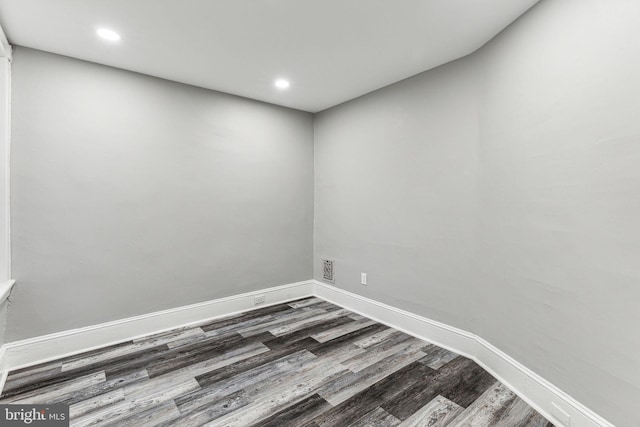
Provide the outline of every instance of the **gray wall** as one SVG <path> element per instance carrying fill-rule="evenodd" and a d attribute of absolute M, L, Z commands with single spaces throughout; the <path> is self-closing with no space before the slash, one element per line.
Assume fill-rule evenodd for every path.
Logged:
<path fill-rule="evenodd" d="M 9 303 L 8 299 L 3 300 L 5 301 L 0 302 L 0 347 L 6 342 L 5 336 L 7 321 L 7 315 Z"/>
<path fill-rule="evenodd" d="M 13 62 L 12 217 L 12 239 L 13 277 L 19 280 L 12 294 L 7 333 L 8 341 L 74 328 L 312 278 L 313 173 L 312 115 L 33 50 L 17 47 Z"/>
<path fill-rule="evenodd" d="M 640 398 L 640 219 L 640 43 L 640 3 L 627 0 L 545 0 L 490 43 L 471 56 L 322 113 L 316 117 L 315 166 L 316 173 L 315 277 L 321 278 L 319 257 L 335 257 L 338 286 L 477 333 L 615 424 L 640 426 L 636 408 Z M 359 285 L 359 272 L 368 272 L 368 287 Z"/>
<path fill-rule="evenodd" d="M 479 53 L 484 65 L 480 112 L 482 154 L 479 197 L 480 215 L 479 243 L 484 267 L 477 284 L 487 291 L 486 314 L 479 326 L 478 333 L 619 426 L 640 426 L 637 408 L 640 396 L 640 2 L 627 0 L 548 0 L 541 3 L 502 36 Z"/>
<path fill-rule="evenodd" d="M 9 234 L 9 225 L 8 210 L 9 194 L 7 184 L 9 165 L 10 115 L 11 64 L 8 58 L 0 56 L 0 284 L 11 279 L 10 262 Z"/>
<path fill-rule="evenodd" d="M 468 329 L 475 325 L 474 307 L 479 290 L 474 284 L 477 269 L 475 252 L 476 194 L 478 131 L 476 103 L 476 79 L 473 73 L 473 58 L 466 58 L 420 75 L 317 115 L 315 122 L 315 278 L 322 278 L 320 258 L 336 259 L 336 286 Z M 368 287 L 360 286 L 360 271 L 368 274 Z"/>

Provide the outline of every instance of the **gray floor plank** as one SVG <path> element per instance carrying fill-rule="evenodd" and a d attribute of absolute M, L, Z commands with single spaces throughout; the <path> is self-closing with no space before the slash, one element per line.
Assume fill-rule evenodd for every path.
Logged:
<path fill-rule="evenodd" d="M 62 403 L 72 405 L 115 390 L 121 389 L 129 384 L 140 383 L 149 379 L 146 369 L 129 373 L 126 375 L 108 380 L 89 387 L 83 388 L 73 392 L 68 393 L 55 400 L 46 403 Z"/>
<path fill-rule="evenodd" d="M 27 368 L 23 371 L 22 369 L 10 372 L 7 378 L 3 391 L 5 392 L 20 388 L 28 384 L 39 383 L 44 379 L 54 377 L 60 374 L 62 370 L 62 361 L 55 362 L 41 364 Z"/>
<path fill-rule="evenodd" d="M 472 360 L 461 357 L 458 357 L 436 371 L 417 361 L 417 363 L 425 368 L 429 377 L 411 386 L 407 385 L 398 395 L 386 402 L 383 406 L 385 410 L 402 420 L 406 419 L 437 396 L 441 395 L 461 406 L 466 407 L 497 381 Z"/>
<path fill-rule="evenodd" d="M 426 355 L 421 362 L 432 368 L 436 370 L 445 365 L 452 360 L 458 356 L 458 354 L 431 344 L 423 348 Z"/>
<path fill-rule="evenodd" d="M 306 307 L 311 305 L 318 304 L 323 302 L 325 301 L 320 298 L 316 297 L 313 297 L 290 303 L 288 305 L 293 308 L 299 308 Z"/>
<path fill-rule="evenodd" d="M 547 421 L 473 361 L 315 297 L 310 297 L 245 312 L 147 336 L 9 372 L 0 402 L 69 403 L 72 426 L 246 426 L 257 427 L 296 426 L 300 427 L 365 426 L 439 427 L 453 423 L 467 426 L 550 427 Z"/>
<path fill-rule="evenodd" d="M 125 395 L 123 389 L 117 389 L 115 390 L 101 394 L 74 404 L 69 406 L 69 413 L 71 418 L 77 418 L 88 413 L 107 406 L 124 401 L 125 399 Z"/>
<path fill-rule="evenodd" d="M 285 303 L 261 308 L 234 314 L 234 315 L 220 317 L 215 319 L 200 323 L 198 325 L 203 331 L 207 332 L 216 329 L 222 328 L 228 325 L 238 324 L 253 318 L 266 316 L 270 314 L 285 315 L 288 313 L 292 313 L 294 311 Z"/>
<path fill-rule="evenodd" d="M 165 424 L 167 426 L 194 427 L 201 426 L 207 423 L 239 409 L 245 408 L 250 402 L 243 389 L 225 396 L 221 399 L 211 401 L 189 411 Z"/>
<path fill-rule="evenodd" d="M 269 331 L 271 329 L 277 328 L 284 325 L 304 319 L 328 313 L 324 310 L 320 309 L 312 309 L 305 311 L 295 310 L 293 313 L 282 316 L 270 321 L 261 323 L 250 327 L 242 328 L 237 331 L 241 336 L 247 337 Z"/>
<path fill-rule="evenodd" d="M 443 427 L 447 425 L 459 414 L 465 409 L 441 396 L 438 396 L 401 423 L 399 427 Z"/>
<path fill-rule="evenodd" d="M 339 404 L 361 391 L 366 389 L 377 382 L 409 364 L 422 358 L 425 354 L 415 348 L 405 352 L 390 355 L 386 358 L 358 372 L 352 372 L 348 375 L 335 381 L 319 390 L 318 393 L 334 406 Z"/>
<path fill-rule="evenodd" d="M 347 316 L 357 321 L 358 320 L 360 320 L 365 319 L 366 317 L 356 313 L 351 313 Z"/>
<path fill-rule="evenodd" d="M 163 370 L 161 375 L 155 375 L 150 383 L 158 381 L 163 382 L 187 378 L 196 377 L 225 367 L 230 365 L 264 353 L 269 351 L 269 348 L 260 343 L 256 343 L 243 347 L 235 348 L 221 354 L 212 355 L 208 358 L 199 362 L 194 362 L 182 367 L 175 367 L 169 370 Z M 145 387 L 145 384 L 139 384 L 138 387 Z M 153 373 L 154 366 L 150 367 Z"/>
<path fill-rule="evenodd" d="M 388 328 L 369 336 L 356 340 L 353 344 L 359 347 L 366 349 L 379 343 L 387 339 L 390 335 L 401 334 L 403 333 L 392 328 Z"/>
<path fill-rule="evenodd" d="M 412 337 L 405 338 L 401 337 L 403 339 L 396 341 L 386 341 L 371 347 L 365 352 L 350 359 L 343 362 L 343 365 L 347 367 L 354 372 L 358 372 L 392 355 L 412 351 L 419 351 L 422 356 L 426 355 L 421 350 L 424 346 L 424 342 Z"/>
<path fill-rule="evenodd" d="M 170 331 L 135 340 L 128 344 L 115 347 L 102 352 L 87 356 L 80 355 L 63 363 L 61 367 L 62 371 L 67 371 L 102 362 L 155 347 L 170 343 L 176 340 L 197 336 L 201 337 L 205 334 L 199 327 L 191 327 L 189 328 L 182 328 L 177 331 Z"/>
<path fill-rule="evenodd" d="M 486 427 L 495 425 L 493 422 L 497 412 L 501 411 L 504 407 L 510 405 L 516 397 L 513 392 L 503 385 L 497 382 L 475 401 L 455 418 L 449 425 L 452 427 Z"/>
<path fill-rule="evenodd" d="M 181 426 L 176 421 L 180 414 L 174 402 L 172 401 L 168 401 L 135 414 L 129 417 L 111 422 L 107 422 L 101 425 L 112 427 L 120 426 L 133 427 L 143 426 L 145 427 L 168 426 Z"/>
<path fill-rule="evenodd" d="M 312 338 L 320 342 L 326 342 L 349 333 L 366 327 L 374 324 L 377 322 L 367 319 L 361 319 L 363 320 L 354 321 L 334 328 L 326 331 L 321 332 L 311 335 L 311 339 Z"/>
<path fill-rule="evenodd" d="M 289 346 L 296 342 L 303 340 L 307 340 L 311 338 L 315 340 L 312 336 L 319 333 L 342 326 L 347 324 L 354 323 L 354 320 L 344 316 L 333 319 L 330 319 L 290 333 L 276 337 L 265 342 L 271 349 L 285 346 Z"/>
<path fill-rule="evenodd" d="M 335 377 L 344 374 L 347 370 L 339 365 L 323 366 L 311 371 L 306 375 L 300 376 L 294 384 L 289 383 L 274 389 L 270 389 L 264 393 L 269 398 L 258 399 L 241 410 L 232 412 L 232 413 L 206 424 L 209 427 L 219 426 L 230 427 L 245 427 L 270 416 L 271 414 L 303 400 L 313 394 L 313 391 L 320 386 Z"/>
<path fill-rule="evenodd" d="M 325 313 L 293 322 L 287 322 L 286 324 L 270 329 L 269 332 L 277 336 L 284 335 L 310 326 L 316 324 L 348 314 L 347 310 L 343 309 Z"/>
<path fill-rule="evenodd" d="M 306 425 L 314 418 L 332 406 L 317 394 L 313 395 L 301 401 L 287 407 L 263 420 L 251 425 L 251 427 L 268 427 L 297 426 Z"/>
<path fill-rule="evenodd" d="M 401 394 L 406 388 L 415 385 L 424 383 L 424 374 L 436 372 L 417 361 L 395 372 L 379 381 L 368 388 L 358 393 L 345 401 L 321 414 L 312 421 L 319 427 L 340 426 L 346 426 L 358 420 L 365 414 Z"/>
<path fill-rule="evenodd" d="M 370 412 L 366 414 L 361 418 L 355 422 L 349 425 L 349 427 L 395 427 L 400 425 L 400 421 L 380 407 L 378 407 Z"/>
<path fill-rule="evenodd" d="M 106 377 L 104 371 L 100 371 L 95 373 L 37 389 L 32 391 L 15 396 L 6 399 L 0 400 L 0 403 L 25 404 L 43 404 L 55 401 L 61 400 L 67 395 L 74 392 L 106 381 Z"/>
<path fill-rule="evenodd" d="M 210 328 L 204 333 L 208 337 L 221 336 L 240 331 L 241 335 L 249 336 L 249 334 L 253 332 L 254 329 L 263 332 L 267 326 L 277 324 L 288 321 L 290 319 L 297 319 L 306 316 L 318 314 L 325 312 L 324 310 L 312 309 L 308 309 L 307 311 L 293 310 L 288 311 L 286 315 L 275 313 L 270 313 L 263 316 L 249 318 L 238 322 L 229 324 L 216 328 Z"/>
<path fill-rule="evenodd" d="M 181 397 L 177 402 L 179 408 L 182 413 L 185 413 L 200 407 L 205 403 L 214 401 L 238 391 L 245 389 L 257 383 L 266 382 L 270 378 L 279 376 L 290 370 L 294 370 L 305 362 L 317 358 L 306 350 L 302 350 L 297 352 L 283 357 L 274 361 L 264 364 L 250 370 L 242 372 L 223 381 L 214 383 L 210 386 Z"/>
<path fill-rule="evenodd" d="M 146 410 L 172 400 L 176 397 L 199 388 L 198 382 L 191 378 L 190 380 L 176 384 L 169 388 L 150 392 L 150 393 L 135 399 L 122 401 L 105 407 L 82 416 L 71 420 L 70 426 L 77 427 L 85 427 L 108 423 L 114 423 L 133 416 Z"/>
<path fill-rule="evenodd" d="M 500 411 L 495 414 L 492 420 L 492 425 L 507 427 L 544 427 L 548 422 L 524 401 L 518 398 L 514 398 L 507 404 L 502 407 Z"/>

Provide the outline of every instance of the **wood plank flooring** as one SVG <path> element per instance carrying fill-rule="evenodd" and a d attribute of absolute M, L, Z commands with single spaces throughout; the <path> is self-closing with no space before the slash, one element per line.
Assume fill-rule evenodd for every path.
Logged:
<path fill-rule="evenodd" d="M 195 326 L 175 330 L 10 372 L 0 398 L 0 403 L 70 404 L 71 426 L 201 426 L 248 427 L 295 426 L 314 427 L 337 426 L 394 426 L 407 427 L 476 426 L 551 427 L 550 423 L 473 361 L 341 308 L 318 298 L 313 297 L 232 316 Z"/>

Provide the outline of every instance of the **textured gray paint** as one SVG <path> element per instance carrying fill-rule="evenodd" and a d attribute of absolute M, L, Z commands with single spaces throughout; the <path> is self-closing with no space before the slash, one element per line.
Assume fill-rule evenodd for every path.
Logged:
<path fill-rule="evenodd" d="M 479 325 L 478 333 L 618 426 L 640 426 L 637 406 L 640 401 L 640 24 L 640 2 L 625 0 L 545 0 L 480 53 L 484 67 L 480 112 L 482 154 L 479 201 L 480 213 L 479 248 L 483 261 L 478 283 L 487 293 L 485 315 Z"/>
<path fill-rule="evenodd" d="M 10 128 L 10 95 L 11 73 L 11 64 L 7 58 L 0 57 L 0 283 L 11 279 L 10 265 L 9 236 L 7 224 L 9 220 L 7 216 L 8 202 L 9 192 L 7 191 L 9 163 L 8 163 Z"/>
<path fill-rule="evenodd" d="M 9 313 L 7 339 L 13 340 L 74 328 L 312 278 L 313 170 L 312 115 L 28 49 L 17 48 L 14 56 L 12 170 L 13 277 L 18 279 Z"/>
<path fill-rule="evenodd" d="M 640 3 L 626 0 L 547 0 L 539 4 L 493 41 L 472 56 L 319 114 L 315 124 L 316 215 L 315 222 L 315 277 L 321 279 L 319 257 L 335 258 L 336 285 L 477 333 L 618 426 L 640 426 L 636 408 L 640 398 L 640 261 L 640 120 L 640 26 Z M 368 272 L 368 287 L 359 285 L 359 272 Z"/>
<path fill-rule="evenodd" d="M 6 341 L 5 335 L 6 331 L 7 317 L 8 308 L 9 304 L 9 300 L 5 299 L 4 301 L 0 302 L 0 346 L 2 346 Z"/>
<path fill-rule="evenodd" d="M 478 291 L 473 284 L 477 270 L 475 258 L 476 182 L 478 164 L 475 78 L 470 59 L 463 59 L 317 115 L 315 122 L 315 277 L 320 279 L 322 275 L 319 258 L 335 258 L 336 286 L 468 329 L 474 325 Z M 368 286 L 360 286 L 360 272 L 368 273 Z"/>

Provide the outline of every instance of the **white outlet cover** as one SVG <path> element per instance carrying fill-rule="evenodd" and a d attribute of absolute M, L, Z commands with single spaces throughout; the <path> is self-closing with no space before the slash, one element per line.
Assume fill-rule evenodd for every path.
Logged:
<path fill-rule="evenodd" d="M 571 420 L 571 416 L 558 405 L 552 402 L 551 405 L 552 407 L 550 412 L 552 416 L 556 418 L 557 421 L 561 423 L 563 427 L 570 427 Z"/>
<path fill-rule="evenodd" d="M 367 274 L 365 273 L 361 273 L 361 284 L 363 285 L 367 285 Z"/>

